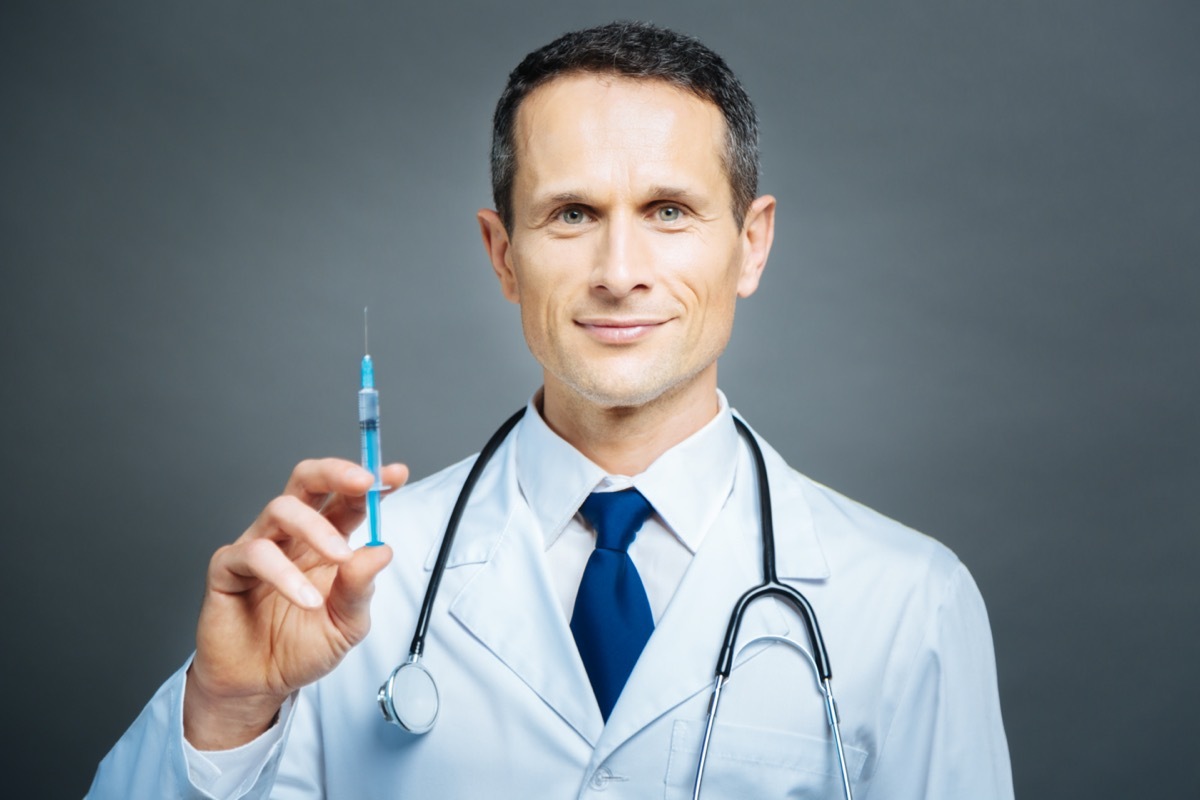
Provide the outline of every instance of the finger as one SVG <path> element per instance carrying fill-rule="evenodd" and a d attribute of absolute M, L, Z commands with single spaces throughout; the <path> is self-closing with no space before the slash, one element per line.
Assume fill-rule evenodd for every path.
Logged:
<path fill-rule="evenodd" d="M 321 513 L 293 496 L 279 496 L 268 503 L 258 519 L 245 534 L 247 539 L 267 538 L 272 539 L 286 538 L 304 542 L 326 559 L 337 562 L 343 562 L 349 559 L 352 552 L 339 530 Z"/>
<path fill-rule="evenodd" d="M 399 489 L 407 482 L 409 475 L 409 470 L 407 466 L 401 463 L 392 463 L 381 468 L 380 481 L 387 488 L 380 493 L 385 496 Z M 329 501 L 323 509 L 340 498 L 349 508 L 361 511 L 365 509 L 366 501 L 366 490 L 361 493 L 346 493 L 336 496 L 330 497 Z"/>
<path fill-rule="evenodd" d="M 321 510 L 335 528 L 347 535 L 357 528 L 364 518 L 366 509 L 366 496 L 332 495 Z M 389 488 L 380 493 L 385 496 L 397 490 L 407 481 L 409 474 L 407 466 L 400 464 L 392 464 L 384 467 L 381 472 L 381 480 Z"/>
<path fill-rule="evenodd" d="M 216 591 L 231 594 L 244 592 L 257 581 L 268 584 L 294 604 L 306 608 L 316 608 L 322 605 L 323 598 L 320 592 L 281 550 L 276 543 L 268 539 L 256 539 L 220 549 L 214 556 L 209 570 L 209 586 Z"/>
<path fill-rule="evenodd" d="M 356 464 L 339 458 L 325 458 L 303 460 L 294 469 L 282 494 L 297 497 L 307 505 L 317 508 L 323 505 L 330 494 L 340 494 L 360 496 L 366 493 L 374 481 L 372 473 Z"/>
<path fill-rule="evenodd" d="M 391 561 L 394 552 L 388 545 L 375 546 L 365 546 L 358 549 L 350 561 L 340 566 L 329 595 L 328 606 L 331 617 L 340 623 L 348 637 L 353 641 L 358 641 L 365 636 L 369 627 L 369 602 L 374 590 L 374 579 Z"/>
<path fill-rule="evenodd" d="M 405 464 L 399 463 L 393 463 L 384 466 L 381 471 L 381 480 L 388 488 L 383 494 L 390 494 L 403 486 L 407 481 L 409 477 L 409 469 Z"/>

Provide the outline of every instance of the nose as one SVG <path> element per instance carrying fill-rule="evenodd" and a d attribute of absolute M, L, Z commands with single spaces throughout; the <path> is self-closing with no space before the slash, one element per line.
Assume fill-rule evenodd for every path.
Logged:
<path fill-rule="evenodd" d="M 653 264 L 645 234 L 633 219 L 626 215 L 613 215 L 607 219 L 604 232 L 599 240 L 591 277 L 593 290 L 619 299 L 642 289 L 650 289 L 653 277 Z"/>

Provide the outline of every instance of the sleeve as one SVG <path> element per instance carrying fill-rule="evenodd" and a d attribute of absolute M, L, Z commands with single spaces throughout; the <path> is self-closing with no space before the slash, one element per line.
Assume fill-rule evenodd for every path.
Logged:
<path fill-rule="evenodd" d="M 947 581 L 946 591 L 912 665 L 881 750 L 878 765 L 865 798 L 872 800 L 896 800 L 900 798 L 923 798 L 927 800 L 1010 800 L 1014 797 L 1009 756 L 1000 708 L 995 662 L 990 627 L 982 598 L 967 569 L 959 562 Z"/>
<path fill-rule="evenodd" d="M 283 749 L 293 722 L 295 703 L 290 698 L 281 709 L 279 722 L 268 731 L 252 742 L 230 751 L 206 754 L 191 747 L 183 737 L 182 708 L 189 659 L 157 692 L 136 720 L 102 761 L 87 795 L 87 800 L 120 800 L 131 797 L 155 797 L 187 800 L 257 800 L 271 795 Z"/>

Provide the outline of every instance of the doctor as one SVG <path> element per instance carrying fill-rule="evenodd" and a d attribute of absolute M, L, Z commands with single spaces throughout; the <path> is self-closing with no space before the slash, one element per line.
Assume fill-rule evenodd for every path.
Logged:
<path fill-rule="evenodd" d="M 757 290 L 772 242 L 776 200 L 757 194 L 757 132 L 753 106 L 723 60 L 695 40 L 646 24 L 616 23 L 565 36 L 528 56 L 511 75 L 495 116 L 492 161 L 495 209 L 478 212 L 483 241 L 504 297 L 519 305 L 525 338 L 545 377 L 521 421 L 488 463 L 464 516 L 431 618 L 425 661 L 441 688 L 440 714 L 431 732 L 417 737 L 381 720 L 374 693 L 394 666 L 403 661 L 447 517 L 473 459 L 399 491 L 384 504 L 385 547 L 358 547 L 368 473 L 337 459 L 304 461 L 245 534 L 211 558 L 194 656 L 160 691 L 99 767 L 91 797 L 451 798 L 690 797 L 716 656 L 733 602 L 762 578 L 754 465 L 717 383 L 717 361 L 731 334 L 736 300 Z M 803 591 L 817 611 L 834 670 L 851 782 L 857 798 L 1010 798 L 1012 791 L 987 614 L 969 573 L 946 548 L 798 474 L 763 442 L 773 502 L 780 578 Z M 727 685 L 706 768 L 703 795 L 710 798 L 839 797 L 838 766 L 812 670 L 792 648 L 766 642 L 747 649 Z M 791 611 L 770 599 L 751 608 L 741 638 L 783 634 L 809 644 Z M 612 492 L 623 492 L 621 515 L 638 518 L 616 546 L 603 537 Z M 604 605 L 604 559 L 617 567 L 621 612 Z M 597 653 L 626 653 L 626 667 L 596 662 Z M 392 464 L 384 480 L 399 487 L 407 470 Z"/>

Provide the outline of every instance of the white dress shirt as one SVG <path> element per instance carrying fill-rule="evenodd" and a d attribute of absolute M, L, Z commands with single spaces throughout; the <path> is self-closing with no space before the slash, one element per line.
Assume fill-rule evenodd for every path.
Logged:
<path fill-rule="evenodd" d="M 522 494 L 537 517 L 544 537 L 549 571 L 567 620 L 571 618 L 576 595 L 586 563 L 594 549 L 596 536 L 577 511 L 590 493 L 637 488 L 655 509 L 637 534 L 628 552 L 642 579 L 656 624 L 661 618 L 708 530 L 728 499 L 734 479 L 738 441 L 726 397 L 718 391 L 719 408 L 715 417 L 697 432 L 662 455 L 643 472 L 635 476 L 608 474 L 551 430 L 530 402 L 517 446 L 517 472 Z"/>

